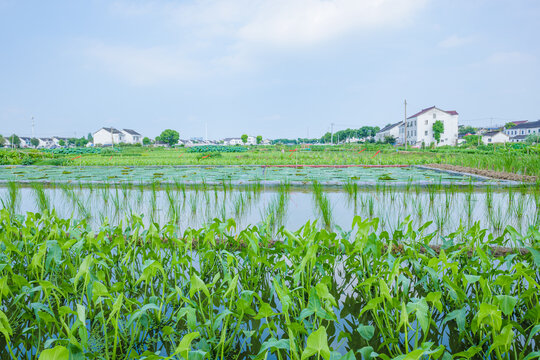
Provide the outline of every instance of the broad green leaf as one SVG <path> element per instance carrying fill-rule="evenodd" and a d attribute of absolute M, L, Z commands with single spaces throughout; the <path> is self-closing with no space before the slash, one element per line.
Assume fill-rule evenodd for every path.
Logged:
<path fill-rule="evenodd" d="M 306 359 L 316 354 L 326 360 L 330 360 L 330 350 L 328 344 L 326 329 L 323 325 L 319 329 L 309 335 L 307 341 L 306 347 L 302 353 L 301 360 Z"/>
<path fill-rule="evenodd" d="M 255 319 L 260 319 L 270 317 L 276 315 L 276 313 L 274 312 L 269 304 L 265 302 L 262 302 L 260 307 L 259 310 L 259 311 L 255 317 Z"/>
<path fill-rule="evenodd" d="M 497 298 L 499 302 L 499 306 L 502 311 L 506 316 L 510 316 L 512 313 L 515 306 L 517 302 L 517 298 L 507 295 L 497 295 L 496 298 Z"/>
<path fill-rule="evenodd" d="M 41 360 L 68 360 L 69 358 L 69 353 L 68 349 L 62 346 L 57 346 L 52 349 L 48 349 L 41 352 L 38 359 Z"/>
<path fill-rule="evenodd" d="M 473 357 L 482 350 L 482 347 L 478 346 L 473 346 L 471 347 L 465 351 L 455 354 L 454 354 L 452 358 L 455 359 L 464 358 L 469 359 Z"/>
<path fill-rule="evenodd" d="M 208 288 L 204 282 L 194 273 L 191 276 L 190 298 L 191 296 L 192 298 L 194 294 L 200 291 L 203 291 L 206 296 L 210 298 L 210 294 Z"/>
<path fill-rule="evenodd" d="M 500 330 L 502 323 L 502 317 L 501 312 L 496 305 L 489 304 L 485 303 L 481 303 L 479 309 L 477 321 L 478 327 L 484 324 L 488 325 L 492 327 L 494 331 L 498 332 Z"/>
<path fill-rule="evenodd" d="M 514 335 L 513 326 L 509 324 L 504 327 L 500 333 L 494 336 L 494 340 L 492 345 L 491 346 L 490 352 L 494 350 L 494 349 L 498 347 L 502 347 L 507 351 L 510 347 L 515 334 Z"/>
<path fill-rule="evenodd" d="M 417 318 L 418 322 L 419 322 L 424 333 L 428 332 L 429 322 L 429 317 L 428 313 L 429 311 L 429 307 L 427 304 L 426 300 L 423 298 L 418 301 L 414 302 L 409 302 L 406 307 L 408 315 L 414 312 Z"/>
<path fill-rule="evenodd" d="M 362 325 L 361 323 L 357 329 L 361 336 L 363 338 L 368 341 L 373 337 L 374 333 L 374 327 L 370 325 Z"/>
<path fill-rule="evenodd" d="M 188 360 L 188 355 L 191 349 L 191 344 L 193 340 L 199 337 L 199 332 L 193 332 L 185 335 L 180 342 L 180 343 L 177 347 L 173 355 L 181 355 L 184 359 Z"/>
<path fill-rule="evenodd" d="M 269 351 L 271 352 L 276 349 L 282 349 L 289 350 L 290 348 L 290 343 L 289 339 L 284 339 L 278 340 L 273 337 L 263 343 L 259 352 L 258 355 L 262 355 Z"/>
<path fill-rule="evenodd" d="M 9 321 L 6 315 L 3 311 L 0 310 L 0 332 L 4 335 L 8 342 L 9 342 L 10 337 L 12 334 L 12 330 L 10 326 Z"/>
<path fill-rule="evenodd" d="M 77 305 L 77 314 L 78 318 L 85 327 L 86 325 L 86 310 L 85 306 L 78 304 Z"/>
<path fill-rule="evenodd" d="M 481 276 L 476 275 L 472 275 L 466 274 L 464 273 L 463 275 L 467 281 L 469 285 L 477 282 L 480 280 Z"/>

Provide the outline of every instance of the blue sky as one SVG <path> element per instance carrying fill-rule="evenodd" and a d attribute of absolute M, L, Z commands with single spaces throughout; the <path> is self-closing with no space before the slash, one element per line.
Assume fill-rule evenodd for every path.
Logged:
<path fill-rule="evenodd" d="M 36 123 L 36 136 L 81 136 L 105 126 L 134 129 L 152 138 L 166 128 L 178 129 L 182 138 L 205 135 L 205 124 L 211 139 L 238 136 L 244 133 L 269 137 L 319 137 L 335 123 L 335 129 L 387 124 L 403 118 L 403 100 L 407 98 L 409 115 L 431 105 L 460 112 L 460 122 L 467 125 L 498 124 L 510 120 L 535 120 L 540 118 L 540 1 L 524 0 L 294 0 L 104 1 L 34 1 L 0 0 L 0 134 L 30 135 L 32 115 Z"/>

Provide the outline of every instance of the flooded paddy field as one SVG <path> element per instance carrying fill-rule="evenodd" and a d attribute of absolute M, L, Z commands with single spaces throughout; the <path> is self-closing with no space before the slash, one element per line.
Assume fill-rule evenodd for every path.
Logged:
<path fill-rule="evenodd" d="M 379 231 L 394 231 L 403 221 L 410 220 L 415 227 L 430 222 L 425 231 L 436 231 L 439 236 L 447 235 L 462 226 L 471 226 L 475 223 L 496 235 L 500 235 L 508 225 L 521 232 L 540 223 L 540 191 L 534 187 L 485 187 L 478 190 L 472 185 L 467 187 L 441 186 L 424 186 L 394 187 L 381 184 L 375 187 L 363 188 L 352 182 L 346 183 L 339 187 L 325 187 L 315 181 L 306 186 L 296 187 L 286 183 L 267 187 L 258 182 L 243 186 L 221 185 L 158 184 L 146 185 L 120 184 L 22 184 L 11 183 L 0 187 L 0 198 L 5 207 L 19 213 L 54 210 L 60 217 L 84 219 L 97 228 L 105 221 L 111 224 L 117 224 L 133 215 L 142 216 L 145 223 L 155 222 L 159 224 L 172 223 L 182 229 L 202 227 L 216 219 L 224 221 L 232 217 L 241 228 L 251 225 L 264 224 L 275 230 L 282 226 L 291 229 L 299 228 L 307 222 L 316 220 L 319 227 L 331 230 L 350 230 L 353 218 L 358 215 L 364 218 L 379 218 Z"/>
<path fill-rule="evenodd" d="M 163 183 L 195 183 L 218 184 L 222 183 L 245 184 L 256 182 L 267 184 L 285 182 L 293 184 L 308 184 L 314 181 L 324 184 L 341 184 L 352 181 L 363 184 L 374 184 L 379 182 L 404 184 L 408 182 L 425 184 L 444 183 L 491 183 L 495 184 L 503 182 L 471 175 L 411 166 L 399 167 L 371 167 L 349 166 L 345 167 L 317 166 L 300 166 L 292 167 L 270 166 L 134 166 L 130 167 L 110 166 L 55 167 L 47 166 L 0 166 L 0 182 L 16 181 L 20 183 L 25 182 L 47 182 L 56 183 L 60 182 L 91 183 L 143 183 L 148 184 L 156 182 Z"/>

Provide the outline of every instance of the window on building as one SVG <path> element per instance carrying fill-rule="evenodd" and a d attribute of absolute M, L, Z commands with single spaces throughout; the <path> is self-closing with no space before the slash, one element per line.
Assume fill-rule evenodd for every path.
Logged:
<path fill-rule="evenodd" d="M 428 135 L 428 131 L 426 129 L 425 133 L 426 137 Z"/>
<path fill-rule="evenodd" d="M 428 120 L 425 120 L 425 125 L 428 125 Z"/>
<path fill-rule="evenodd" d="M 436 113 L 433 113 L 433 119 L 436 119 Z"/>
<path fill-rule="evenodd" d="M 488 142 L 491 142 L 493 140 L 490 138 L 488 138 Z"/>

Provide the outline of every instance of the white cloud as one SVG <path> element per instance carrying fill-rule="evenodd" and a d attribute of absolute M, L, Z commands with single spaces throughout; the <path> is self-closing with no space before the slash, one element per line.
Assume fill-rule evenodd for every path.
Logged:
<path fill-rule="evenodd" d="M 456 35 L 452 35 L 445 39 L 440 42 L 439 42 L 438 46 L 444 48 L 453 48 L 462 46 L 470 43 L 474 41 L 474 38 L 470 36 L 468 37 L 461 37 Z"/>
<path fill-rule="evenodd" d="M 140 48 L 125 46 L 116 46 L 99 43 L 91 46 L 88 50 L 88 54 L 109 71 L 119 75 L 127 79 L 132 83 L 138 85 L 145 85 L 167 81 L 174 81 L 191 78 L 199 75 L 200 70 L 195 62 L 183 58 L 180 54 L 159 47 L 153 48 Z"/>
<path fill-rule="evenodd" d="M 533 62 L 537 59 L 532 55 L 527 53 L 515 51 L 513 52 L 499 52 L 495 53 L 488 57 L 487 62 L 492 64 L 511 65 L 524 64 Z"/>
<path fill-rule="evenodd" d="M 126 16 L 148 16 L 161 17 L 171 24 L 180 28 L 190 27 L 198 30 L 200 35 L 221 36 L 230 36 L 240 41 L 260 42 L 279 46 L 290 45 L 307 45 L 329 40 L 350 32 L 378 27 L 390 26 L 394 27 L 405 22 L 426 4 L 429 0 L 231 0 L 227 1 L 217 0 L 206 0 L 185 3 L 177 5 L 169 2 L 141 2 L 135 3 L 122 1 L 114 3 L 113 10 L 117 13 Z"/>
<path fill-rule="evenodd" d="M 214 0 L 199 0 L 177 3 L 163 0 L 134 2 L 122 0 L 112 4 L 111 14 L 147 24 L 163 33 L 169 42 L 159 47 L 141 48 L 134 45 L 115 46 L 104 42 L 92 46 L 89 53 L 108 69 L 138 84 L 158 83 L 168 79 L 182 79 L 205 74 L 211 74 L 250 69 L 254 59 L 265 59 L 260 53 L 283 50 L 294 51 L 302 47 L 312 47 L 354 33 L 360 34 L 379 28 L 403 26 L 409 22 L 412 18 L 429 0 Z"/>

